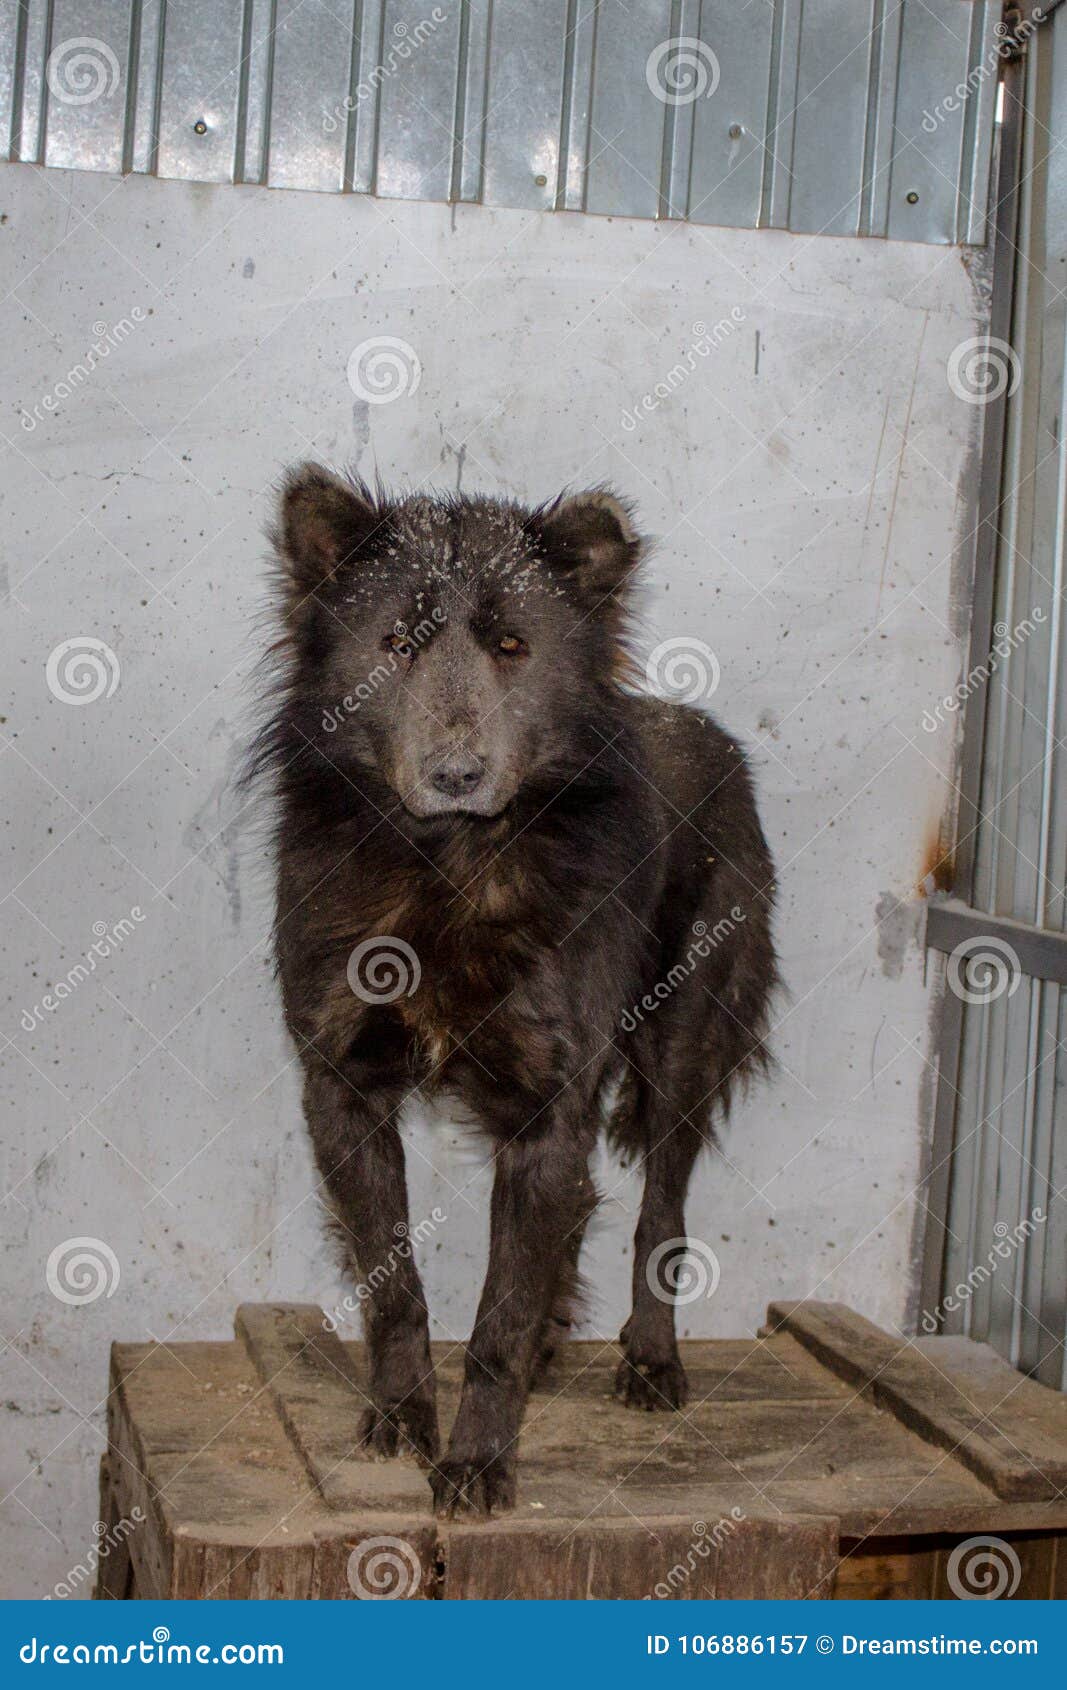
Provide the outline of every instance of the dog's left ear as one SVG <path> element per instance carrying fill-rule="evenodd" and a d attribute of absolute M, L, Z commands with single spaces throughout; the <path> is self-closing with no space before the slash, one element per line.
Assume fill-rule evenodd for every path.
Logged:
<path fill-rule="evenodd" d="M 597 489 L 563 498 L 534 514 L 528 528 L 551 565 L 559 569 L 590 595 L 599 598 L 627 588 L 639 564 L 646 544 L 634 527 L 629 506 L 608 489 Z"/>

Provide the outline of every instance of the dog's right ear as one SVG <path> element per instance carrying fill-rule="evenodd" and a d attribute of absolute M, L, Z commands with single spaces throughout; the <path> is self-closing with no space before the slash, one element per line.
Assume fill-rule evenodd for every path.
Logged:
<path fill-rule="evenodd" d="M 603 601 L 616 593 L 625 594 L 641 559 L 646 544 L 634 527 L 630 506 L 604 486 L 575 495 L 563 496 L 534 512 L 527 526 L 551 564 L 574 583 L 579 591 L 594 601 Z"/>
<path fill-rule="evenodd" d="M 379 554 L 388 539 L 388 512 L 382 509 L 364 484 L 347 482 L 318 465 L 307 462 L 288 471 L 282 487 L 278 520 L 272 536 L 288 582 L 298 603 L 328 581 L 347 563 Z"/>

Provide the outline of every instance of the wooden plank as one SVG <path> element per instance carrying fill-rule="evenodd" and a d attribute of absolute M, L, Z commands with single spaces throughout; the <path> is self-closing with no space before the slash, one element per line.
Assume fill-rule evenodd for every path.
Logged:
<path fill-rule="evenodd" d="M 171 1535 L 156 1489 L 150 1478 L 151 1460 L 126 1389 L 129 1346 L 112 1345 L 110 1390 L 108 1394 L 109 1474 L 114 1506 L 121 1515 L 132 1518 L 137 1509 L 142 1521 L 129 1547 L 138 1596 L 142 1599 L 162 1599 L 169 1594 L 172 1550 Z M 144 1347 L 137 1347 L 133 1354 L 140 1354 Z"/>
<path fill-rule="evenodd" d="M 99 1474 L 100 1506 L 99 1520 L 105 1529 L 100 1534 L 99 1556 L 94 1600 L 125 1600 L 131 1596 L 133 1584 L 133 1572 L 126 1528 L 129 1524 L 119 1509 L 114 1489 L 111 1483 L 109 1459 L 106 1454 L 101 1457 Z"/>
<path fill-rule="evenodd" d="M 441 1594 L 445 1600 L 711 1599 L 715 1596 L 720 1543 L 704 1521 L 653 1518 L 644 1520 L 563 1521 L 535 1522 L 506 1519 L 493 1526 L 489 1554 L 484 1525 L 444 1524 L 440 1534 L 444 1570 Z"/>
<path fill-rule="evenodd" d="M 772 1401 L 780 1403 L 818 1401 L 848 1401 L 849 1391 L 833 1373 L 818 1363 L 798 1340 L 785 1333 L 770 1339 L 682 1340 L 678 1348 L 689 1379 L 690 1401 L 697 1403 Z M 585 1404 L 604 1400 L 604 1367 L 589 1364 L 597 1349 L 592 1343 L 579 1341 L 562 1346 L 550 1375 L 534 1394 L 534 1400 L 556 1397 L 562 1390 L 568 1402 Z M 616 1345 L 601 1345 L 604 1363 L 613 1369 L 620 1358 Z"/>
<path fill-rule="evenodd" d="M 765 1599 L 810 1600 L 827 1599 L 831 1594 L 838 1557 L 838 1523 L 833 1517 L 818 1519 L 784 1516 L 768 1518 L 746 1517 L 738 1523 L 737 1530 L 720 1541 L 716 1599 Z"/>
<path fill-rule="evenodd" d="M 360 1457 L 358 1429 L 360 1415 L 370 1402 L 351 1369 L 345 1347 L 334 1332 L 328 1329 L 321 1308 L 308 1304 L 242 1304 L 237 1311 L 234 1326 L 264 1386 L 269 1392 L 290 1439 L 326 1504 L 345 1508 L 352 1498 L 347 1465 Z"/>
<path fill-rule="evenodd" d="M 554 1600 L 621 1599 L 644 1600 L 771 1599 L 822 1599 L 830 1593 L 837 1556 L 838 1533 L 833 1519 L 743 1516 L 740 1510 L 714 1521 L 676 1517 L 542 1523 L 502 1521 L 492 1529 L 492 1552 L 488 1555 L 485 1526 L 455 1524 L 442 1527 L 443 1599 Z"/>
<path fill-rule="evenodd" d="M 440 1546 L 436 1524 L 432 1519 L 407 1516 L 367 1514 L 357 1530 L 348 1530 L 338 1535 L 322 1536 L 314 1547 L 309 1595 L 316 1600 L 426 1600 L 438 1595 Z M 496 1533 L 491 1536 L 492 1560 L 496 1554 Z"/>
<path fill-rule="evenodd" d="M 843 1540 L 833 1582 L 833 1598 L 839 1600 L 905 1600 L 928 1599 L 932 1597 L 938 1556 L 935 1549 L 921 1547 L 923 1540 L 892 1539 L 886 1546 L 874 1546 L 869 1542 L 852 1543 Z"/>
<path fill-rule="evenodd" d="M 953 1353 L 945 1352 L 946 1367 L 942 1367 L 931 1339 L 926 1348 L 889 1335 L 843 1305 L 830 1303 L 772 1303 L 768 1311 L 768 1325 L 789 1331 L 825 1365 L 928 1442 L 950 1452 L 1003 1499 L 1052 1499 L 1067 1489 L 1067 1405 L 1053 1391 L 1022 1379 L 1002 1362 L 999 1383 L 989 1384 L 998 1371 L 986 1360 L 985 1384 L 976 1402 L 967 1386 L 977 1383 L 966 1375 L 960 1380 L 951 1371 Z"/>
<path fill-rule="evenodd" d="M 898 1479 L 882 1482 L 868 1478 L 854 1485 L 846 1474 L 826 1484 L 810 1481 L 764 1487 L 766 1498 L 787 1512 L 830 1513 L 833 1501 L 843 1537 L 882 1540 L 903 1536 L 924 1537 L 944 1533 L 963 1535 L 1044 1529 L 1067 1532 L 1067 1503 L 1033 1501 L 1005 1502 L 963 1468 L 940 1455 L 943 1467 L 901 1493 Z M 944 1473 L 953 1468 L 960 1483 L 945 1484 Z"/>
<path fill-rule="evenodd" d="M 1058 1540 L 1051 1534 L 1000 1534 L 992 1533 L 942 1543 L 938 1550 L 933 1596 L 937 1600 L 959 1600 L 964 1596 L 989 1599 L 1044 1600 L 1054 1596 L 1054 1572 Z"/>
<path fill-rule="evenodd" d="M 867 1396 L 789 1331 L 768 1339 L 684 1344 L 694 1394 L 683 1414 L 637 1415 L 611 1394 L 617 1347 L 597 1342 L 566 1345 L 550 1389 L 533 1393 L 521 1433 L 519 1490 L 515 1512 L 484 1523 L 434 1521 L 424 1474 L 408 1461 L 371 1462 L 351 1447 L 366 1365 L 361 1343 L 325 1344 L 317 1308 L 242 1313 L 243 1342 L 116 1346 L 110 1408 L 112 1505 L 125 1515 L 138 1504 L 147 1517 L 129 1542 L 139 1595 L 201 1599 L 374 1599 L 396 1578 L 409 1598 L 651 1596 L 652 1600 L 737 1595 L 919 1594 L 933 1555 L 959 1537 L 1067 1531 L 1067 1498 L 1003 1500 L 972 1471 Z M 1062 1548 L 1050 1537 L 1025 1549 L 1022 1586 L 1035 1592 L 1067 1577 Z M 461 1388 L 462 1358 L 455 1345 L 434 1345 L 441 1423 L 450 1424 Z M 969 1393 L 996 1392 L 999 1367 L 971 1346 L 952 1358 L 953 1377 L 966 1369 Z M 863 1569 L 837 1560 L 839 1537 L 856 1542 L 873 1534 Z M 329 1504 L 312 1471 L 339 1456 Z M 350 1570 L 355 1552 L 374 1565 L 353 1584 Z M 898 1540 L 915 1532 L 924 1537 L 914 1556 Z"/>

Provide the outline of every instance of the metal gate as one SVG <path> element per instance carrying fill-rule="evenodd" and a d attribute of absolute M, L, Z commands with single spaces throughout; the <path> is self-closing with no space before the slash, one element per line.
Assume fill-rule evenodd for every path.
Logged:
<path fill-rule="evenodd" d="M 1067 460 L 1065 393 L 1067 242 L 1067 7 L 1047 8 L 1049 19 L 1029 36 L 1023 59 L 1010 68 L 1005 87 L 992 332 L 988 351 L 989 409 L 977 543 L 976 595 L 969 668 L 958 691 L 966 716 L 953 899 L 931 902 L 927 943 L 948 956 L 922 1324 L 987 1339 L 1022 1369 L 1062 1388 L 1067 1297 L 1067 1140 L 1061 1130 L 1067 1074 L 1067 938 L 1064 901 L 1067 878 L 1067 654 L 1063 634 Z"/>
<path fill-rule="evenodd" d="M 711 0 L 328 0 L 0 0 L 0 120 L 11 159 L 82 169 L 145 172 L 169 177 L 545 210 L 570 210 L 817 233 L 879 235 L 928 242 L 982 242 L 994 111 L 998 0 Z"/>

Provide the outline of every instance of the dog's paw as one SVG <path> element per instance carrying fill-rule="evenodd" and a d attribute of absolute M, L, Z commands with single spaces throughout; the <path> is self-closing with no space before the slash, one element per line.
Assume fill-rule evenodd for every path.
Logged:
<path fill-rule="evenodd" d="M 431 1470 L 430 1480 L 435 1512 L 439 1517 L 452 1518 L 459 1516 L 485 1518 L 494 1513 L 515 1507 L 515 1462 L 507 1455 L 480 1459 L 464 1460 L 446 1457 Z"/>
<path fill-rule="evenodd" d="M 360 1428 L 360 1444 L 371 1460 L 384 1460 L 398 1455 L 412 1457 L 420 1467 L 432 1467 L 439 1447 L 436 1408 L 434 1404 L 410 1399 L 393 1405 L 387 1409 L 373 1406 L 364 1413 Z"/>
<path fill-rule="evenodd" d="M 676 1357 L 662 1363 L 642 1363 L 624 1356 L 616 1370 L 614 1394 L 628 1406 L 648 1411 L 678 1411 L 689 1397 L 687 1376 L 680 1360 Z"/>

